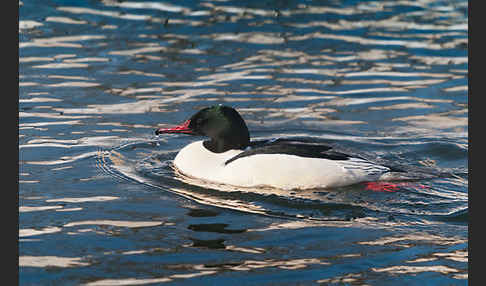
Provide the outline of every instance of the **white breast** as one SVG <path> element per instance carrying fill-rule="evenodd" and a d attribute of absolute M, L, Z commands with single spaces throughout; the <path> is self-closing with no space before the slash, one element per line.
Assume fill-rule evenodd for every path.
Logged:
<path fill-rule="evenodd" d="M 286 190 L 293 189 L 328 188 L 349 185 L 364 181 L 376 180 L 384 172 L 389 171 L 387 167 L 377 165 L 361 159 L 353 158 L 346 160 L 331 160 L 315 158 L 308 158 L 283 154 L 259 154 L 240 158 L 226 165 L 226 161 L 243 151 L 233 149 L 223 153 L 212 153 L 204 147 L 201 140 L 185 146 L 176 156 L 174 164 L 180 171 L 186 175 L 212 182 L 244 187 L 269 186 Z"/>

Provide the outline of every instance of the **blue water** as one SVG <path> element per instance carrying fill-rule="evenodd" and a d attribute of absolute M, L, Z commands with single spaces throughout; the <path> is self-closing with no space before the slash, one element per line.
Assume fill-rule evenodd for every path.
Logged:
<path fill-rule="evenodd" d="M 467 1 L 182 1 L 164 2 L 142 1 L 21 1 L 19 5 L 19 273 L 20 285 L 282 285 L 468 285 L 468 79 L 468 29 Z M 374 160 L 399 166 L 413 174 L 413 180 L 387 182 L 379 187 L 365 183 L 341 188 L 295 191 L 268 189 L 246 189 L 206 184 L 178 175 L 171 163 L 179 149 L 196 139 L 182 135 L 154 136 L 154 129 L 181 123 L 200 108 L 219 103 L 234 106 L 246 120 L 253 138 L 309 137 L 359 153 Z"/>

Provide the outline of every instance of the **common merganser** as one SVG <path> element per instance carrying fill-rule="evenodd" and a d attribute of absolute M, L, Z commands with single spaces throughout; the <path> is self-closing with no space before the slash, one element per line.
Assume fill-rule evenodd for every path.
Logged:
<path fill-rule="evenodd" d="M 382 175 L 392 171 L 391 167 L 383 166 L 369 161 L 361 157 L 336 151 L 330 146 L 305 140 L 281 139 L 250 141 L 249 131 L 243 119 L 235 109 L 222 105 L 216 105 L 202 109 L 180 125 L 172 128 L 160 128 L 155 131 L 155 135 L 177 133 L 205 136 L 211 139 L 193 142 L 181 149 L 176 156 L 173 163 L 182 174 L 195 178 L 211 182 L 243 187 L 249 187 L 268 186 L 285 190 L 341 187 L 362 182 L 379 180 Z"/>

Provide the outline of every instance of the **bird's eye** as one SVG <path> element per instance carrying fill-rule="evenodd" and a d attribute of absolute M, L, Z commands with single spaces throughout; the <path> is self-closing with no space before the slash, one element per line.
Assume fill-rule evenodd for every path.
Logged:
<path fill-rule="evenodd" d="M 202 118 L 198 118 L 196 121 L 197 125 L 200 126 L 204 125 L 207 121 L 207 119 Z"/>

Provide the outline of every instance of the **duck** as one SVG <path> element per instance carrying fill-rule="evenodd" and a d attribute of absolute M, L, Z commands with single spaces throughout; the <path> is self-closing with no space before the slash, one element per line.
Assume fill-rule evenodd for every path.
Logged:
<path fill-rule="evenodd" d="M 303 138 L 277 138 L 261 140 L 250 140 L 250 134 L 247 126 L 241 115 L 232 107 L 220 104 L 203 108 L 181 124 L 170 128 L 159 128 L 155 130 L 155 135 L 170 134 L 183 134 L 206 137 L 206 139 L 195 141 L 182 148 L 173 160 L 173 164 L 178 171 L 186 176 L 213 183 L 229 185 L 237 187 L 268 187 L 287 190 L 299 190 L 342 187 L 359 183 L 377 181 L 386 174 L 395 170 L 391 167 L 372 162 L 356 154 L 348 154 L 337 150 L 332 146 Z"/>

